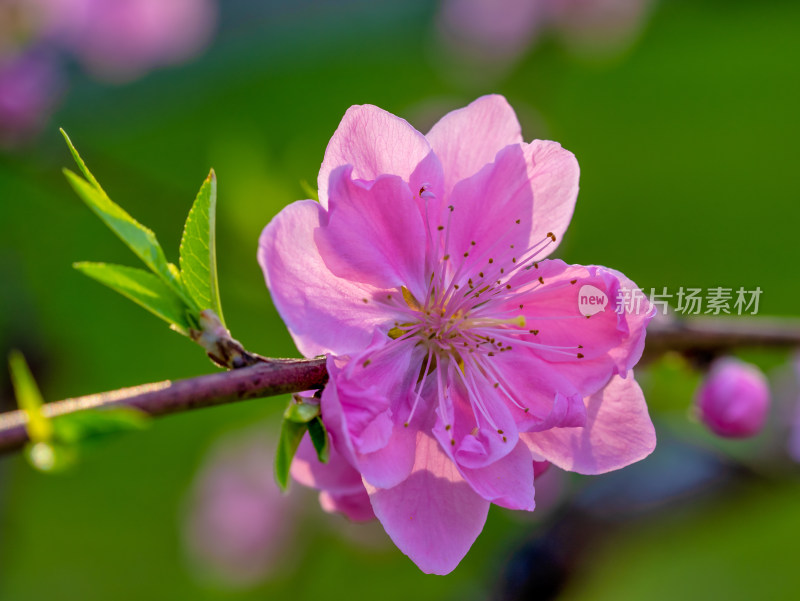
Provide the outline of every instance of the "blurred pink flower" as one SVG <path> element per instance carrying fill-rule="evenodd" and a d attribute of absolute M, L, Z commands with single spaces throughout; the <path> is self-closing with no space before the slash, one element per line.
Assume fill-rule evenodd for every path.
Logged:
<path fill-rule="evenodd" d="M 32 52 L 11 58 L 0 59 L 0 145 L 9 147 L 18 145 L 38 133 L 47 120 L 58 101 L 63 85 L 61 74 L 51 57 L 42 53 Z"/>
<path fill-rule="evenodd" d="M 188 553 L 203 577 L 228 586 L 243 587 L 254 585 L 274 574 L 278 568 L 285 568 L 292 555 L 292 547 L 296 545 L 295 520 L 299 518 L 298 491 L 291 491 L 286 495 L 281 493 L 274 481 L 271 467 L 274 449 L 269 442 L 269 433 L 257 428 L 243 433 L 228 434 L 213 447 L 196 478 L 189 500 L 184 532 Z"/>
<path fill-rule="evenodd" d="M 761 371 L 755 366 L 731 357 L 725 357 L 715 361 L 697 393 L 696 403 L 700 418 L 713 433 L 724 437 L 737 438 L 753 436 L 761 430 L 765 422 L 770 404 L 770 394 L 767 380 Z"/>
<path fill-rule="evenodd" d="M 47 5 L 51 38 L 73 52 L 92 73 L 105 80 L 116 82 L 131 80 L 156 67 L 184 62 L 200 52 L 209 40 L 216 24 L 216 3 L 212 0 L 35 0 Z"/>
<path fill-rule="evenodd" d="M 652 0 L 442 0 L 436 19 L 439 37 L 455 57 L 498 65 L 513 63 L 535 43 L 540 34 L 551 31 L 562 36 L 569 46 L 579 50 L 597 51 L 622 49 L 635 37 L 645 22 Z"/>
<path fill-rule="evenodd" d="M 338 456 L 325 467 L 302 455 L 294 475 L 322 491 L 323 504 L 358 519 L 369 517 L 366 500 L 396 545 L 426 572 L 447 573 L 455 568 L 482 529 L 490 503 L 514 509 L 534 509 L 534 461 L 547 460 L 564 469 L 593 474 L 619 468 L 650 454 L 656 439 L 642 394 L 630 371 L 641 355 L 649 312 L 617 313 L 609 308 L 587 319 L 579 310 L 579 291 L 586 286 L 609 299 L 635 285 L 617 272 L 602 267 L 571 265 L 544 258 L 554 249 L 570 222 L 578 188 L 578 167 L 574 156 L 553 142 L 523 143 L 516 115 L 502 96 L 486 96 L 442 118 L 425 137 L 400 118 L 372 106 L 351 106 L 329 144 L 318 179 L 320 202 L 301 201 L 288 206 L 263 230 L 258 257 L 274 301 L 301 352 L 308 357 L 327 353 L 330 380 L 322 395 L 321 410 Z"/>

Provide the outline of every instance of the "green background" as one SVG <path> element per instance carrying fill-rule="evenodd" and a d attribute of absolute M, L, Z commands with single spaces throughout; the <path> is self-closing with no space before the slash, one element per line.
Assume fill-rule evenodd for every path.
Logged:
<path fill-rule="evenodd" d="M 784 316 L 797 315 L 799 198 L 800 3 L 671 0 L 660 3 L 631 51 L 604 59 L 573 55 L 555 39 L 545 38 L 500 80 L 466 84 L 442 70 L 433 36 L 434 4 L 419 2 L 267 5 L 239 2 L 223 7 L 221 30 L 206 54 L 186 66 L 155 72 L 129 85 L 108 88 L 75 73 L 67 99 L 41 138 L 26 150 L 0 155 L 0 352 L 16 347 L 26 353 L 47 400 L 212 372 L 201 351 L 129 302 L 71 269 L 73 260 L 97 260 L 135 265 L 135 259 L 71 192 L 60 171 L 72 162 L 56 127 L 65 128 L 110 196 L 155 231 L 174 262 L 184 217 L 209 167 L 215 167 L 219 183 L 218 250 L 221 295 L 229 328 L 247 348 L 271 357 L 297 354 L 271 303 L 255 255 L 260 230 L 285 204 L 305 196 L 299 181 L 314 182 L 327 141 L 349 105 L 370 102 L 408 119 L 424 132 L 438 116 L 487 92 L 502 92 L 518 111 L 526 138 L 554 138 L 576 154 L 583 170 L 576 214 L 558 254 L 569 262 L 606 264 L 623 271 L 643 287 L 762 287 L 761 313 Z M 185 497 L 206 450 L 220 434 L 279 414 L 283 400 L 273 398 L 163 419 L 145 433 L 125 434 L 88 449 L 76 469 L 54 477 L 35 473 L 20 456 L 0 458 L 0 598 L 4 601 L 283 599 L 482 599 L 491 596 L 512 553 L 540 533 L 549 516 L 523 520 L 494 507 L 485 530 L 461 566 L 449 577 L 425 576 L 388 543 L 361 544 L 342 532 L 347 526 L 309 504 L 296 525 L 296 541 L 280 552 L 295 559 L 269 582 L 239 592 L 206 583 L 189 567 L 180 535 Z M 660 437 L 687 438 L 716 455 L 743 456 L 758 474 L 712 495 L 701 495 L 592 532 L 583 562 L 570 573 L 564 599 L 796 599 L 800 519 L 799 472 L 764 451 L 782 445 L 778 426 L 753 443 L 723 444 L 706 436 L 686 417 L 695 380 L 674 365 L 644 378 Z M 3 409 L 14 408 L 5 373 L 0 375 Z M 781 363 L 785 356 L 766 354 L 756 357 L 765 368 Z M 565 485 L 578 491 L 587 484 L 579 478 Z"/>

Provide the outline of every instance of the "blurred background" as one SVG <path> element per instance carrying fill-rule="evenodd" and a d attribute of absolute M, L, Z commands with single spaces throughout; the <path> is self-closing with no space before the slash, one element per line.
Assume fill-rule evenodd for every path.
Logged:
<path fill-rule="evenodd" d="M 110 196 L 155 232 L 174 262 L 184 217 L 210 166 L 219 181 L 218 248 L 221 293 L 229 328 L 246 347 L 269 357 L 298 355 L 270 301 L 255 256 L 259 231 L 283 206 L 306 196 L 301 182 L 315 183 L 325 146 L 348 106 L 370 102 L 407 119 L 424 133 L 443 114 L 491 91 L 504 94 L 518 113 L 525 138 L 555 139 L 576 154 L 583 170 L 575 219 L 557 254 L 569 262 L 607 264 L 629 275 L 643 288 L 761 287 L 760 315 L 797 316 L 798 264 L 800 97 L 800 4 L 789 0 L 758 3 L 733 0 L 456 0 L 430 1 L 0 0 L 0 356 L 13 347 L 24 351 L 47 400 L 214 371 L 202 352 L 136 306 L 70 268 L 73 261 L 96 260 L 135 265 L 135 259 L 75 196 L 60 172 L 73 164 L 57 128 L 65 128 Z M 652 457 L 622 472 L 594 478 L 569 477 L 552 468 L 537 483 L 537 511 L 529 516 L 492 507 L 486 528 L 460 567 L 447 577 L 425 576 L 396 549 L 377 524 L 357 525 L 320 511 L 314 493 L 297 485 L 284 498 L 271 481 L 271 452 L 285 398 L 252 401 L 159 420 L 143 433 L 121 434 L 86 449 L 78 466 L 60 475 L 37 474 L 19 455 L 0 457 L 0 600 L 11 601 L 330 599 L 521 599 L 618 600 L 796 599 L 800 496 L 800 471 L 786 452 L 798 390 L 796 369 L 785 352 L 743 353 L 769 374 L 773 401 L 766 428 L 747 442 L 713 438 L 692 415 L 692 397 L 701 377 L 677 356 L 639 370 L 660 440 Z M 5 370 L 0 370 L 0 403 L 4 411 L 15 407 Z"/>

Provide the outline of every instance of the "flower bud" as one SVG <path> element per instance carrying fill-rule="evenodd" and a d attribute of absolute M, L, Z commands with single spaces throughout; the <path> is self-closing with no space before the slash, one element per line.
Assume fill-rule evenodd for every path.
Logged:
<path fill-rule="evenodd" d="M 764 425 L 770 402 L 769 388 L 765 377 L 761 371 L 755 366 L 727 356 L 714 362 L 705 380 L 698 391 L 696 400 L 699 417 L 710 430 L 721 437 L 740 438 L 752 436 L 758 433 Z"/>

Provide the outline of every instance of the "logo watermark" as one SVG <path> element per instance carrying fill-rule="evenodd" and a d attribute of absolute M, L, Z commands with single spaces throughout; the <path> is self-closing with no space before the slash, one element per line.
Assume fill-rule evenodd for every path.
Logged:
<path fill-rule="evenodd" d="M 757 315 L 762 290 L 759 286 L 750 291 L 741 286 L 737 289 L 724 287 L 694 288 L 681 286 L 672 294 L 664 286 L 659 292 L 651 287 L 649 295 L 640 289 L 622 286 L 618 291 L 612 305 L 617 313 L 639 314 L 646 313 L 660 313 L 664 316 L 671 312 L 687 315 Z M 578 307 L 581 314 L 588 317 L 604 311 L 610 302 L 606 293 L 592 285 L 585 285 L 580 288 L 578 296 Z"/>

